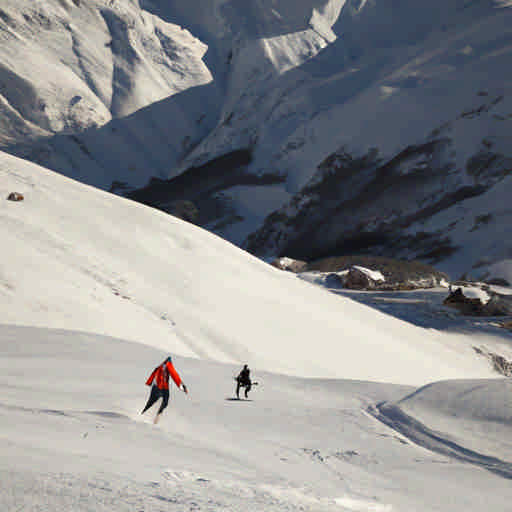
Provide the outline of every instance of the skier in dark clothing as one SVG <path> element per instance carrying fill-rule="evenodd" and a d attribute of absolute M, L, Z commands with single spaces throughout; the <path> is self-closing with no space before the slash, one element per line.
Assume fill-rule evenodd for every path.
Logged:
<path fill-rule="evenodd" d="M 145 385 L 152 386 L 150 396 L 144 408 L 141 412 L 142 415 L 147 410 L 160 398 L 162 398 L 162 402 L 155 418 L 155 423 L 159 416 L 168 405 L 170 391 L 169 390 L 169 377 L 171 377 L 177 386 L 186 393 L 188 393 L 188 389 L 182 381 L 181 378 L 173 365 L 171 357 L 168 357 L 162 364 L 155 368 L 147 380 Z"/>
<path fill-rule="evenodd" d="M 244 387 L 245 389 L 244 393 L 246 399 L 248 396 L 248 392 L 250 391 L 252 384 L 250 377 L 250 370 L 246 363 L 243 368 L 239 374 L 236 378 L 237 383 L 236 394 L 237 398 L 239 398 L 240 387 Z"/>

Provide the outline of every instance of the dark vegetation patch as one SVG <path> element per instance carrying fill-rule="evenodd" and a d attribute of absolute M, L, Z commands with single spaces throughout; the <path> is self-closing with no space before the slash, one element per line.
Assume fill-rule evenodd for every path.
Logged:
<path fill-rule="evenodd" d="M 191 167 L 178 176 L 167 180 L 156 178 L 152 178 L 147 186 L 128 193 L 128 197 L 142 203 L 157 207 L 171 200 L 182 199 L 190 199 L 190 196 L 196 196 L 198 187 L 203 192 L 215 192 L 227 187 L 251 182 L 252 181 L 243 171 L 250 163 L 252 159 L 251 151 L 247 149 L 240 149 L 218 157 L 198 167 Z"/>
<path fill-rule="evenodd" d="M 437 239 L 435 246 L 425 252 L 417 254 L 417 258 L 428 261 L 433 264 L 438 263 L 449 257 L 458 251 L 458 247 L 453 245 L 449 238 Z"/>
<path fill-rule="evenodd" d="M 397 241 L 392 232 L 387 233 L 383 231 L 368 232 L 355 230 L 355 232 L 344 233 L 335 241 L 327 245 L 313 244 L 307 245 L 307 241 L 308 235 L 289 242 L 281 252 L 280 256 L 289 256 L 293 258 L 302 259 L 309 261 L 313 261 L 331 257 L 341 257 L 347 254 L 364 254 L 371 255 L 373 251 L 377 252 L 379 247 L 389 247 Z"/>
<path fill-rule="evenodd" d="M 386 280 L 381 287 L 383 288 L 392 287 L 395 289 L 409 289 L 414 287 L 410 282 L 419 282 L 431 279 L 431 282 L 444 280 L 449 281 L 448 275 L 427 264 L 414 260 L 409 261 L 376 256 L 364 255 L 344 255 L 346 256 L 331 257 L 310 262 L 307 266 L 307 271 L 332 272 L 338 272 L 349 268 L 355 265 L 373 270 L 377 270 L 382 273 Z"/>
<path fill-rule="evenodd" d="M 437 214 L 469 199 L 482 195 L 512 172 L 512 159 L 493 151 L 494 145 L 492 138 L 482 139 L 481 146 L 467 162 L 465 168 L 458 168 L 454 159 L 453 143 L 440 127 L 436 137 L 422 144 L 410 145 L 388 160 L 383 160 L 376 149 L 372 149 L 362 156 L 354 156 L 344 147 L 323 160 L 309 183 L 284 207 L 268 216 L 261 228 L 248 236 L 244 247 L 255 254 L 265 255 L 272 254 L 310 261 L 331 256 L 342 256 L 348 254 L 364 254 L 394 258 L 419 259 L 431 264 L 436 264 L 452 256 L 460 249 L 452 241 L 450 232 L 460 219 L 442 229 L 430 232 L 418 232 L 414 229 Z M 472 231 L 492 222 L 492 213 L 477 216 Z M 489 108 L 496 104 L 498 98 L 490 103 Z"/>
<path fill-rule="evenodd" d="M 451 140 L 444 136 L 421 144 L 409 146 L 385 162 L 374 148 L 361 157 L 355 157 L 342 148 L 328 157 L 320 164 L 314 177 L 291 201 L 288 205 L 268 217 L 262 228 L 247 238 L 246 246 L 249 251 L 258 254 L 265 253 L 265 248 L 272 248 L 277 255 L 308 260 L 357 253 L 364 253 L 393 257 L 399 254 L 399 250 L 410 254 L 414 238 L 404 234 L 404 230 L 412 224 L 422 221 L 460 201 L 483 193 L 487 188 L 479 184 L 461 187 L 452 175 L 456 170 L 450 156 Z M 428 246 L 422 241 L 422 248 L 413 247 L 412 253 L 422 252 L 434 262 L 454 249 L 443 243 L 443 251 L 436 251 L 439 234 L 431 234 L 432 244 Z"/>
<path fill-rule="evenodd" d="M 127 193 L 127 197 L 142 203 L 181 217 L 179 211 L 184 211 L 183 207 L 186 203 L 188 212 L 195 210 L 193 217 L 195 223 L 202 226 L 207 226 L 211 229 L 220 230 L 229 225 L 242 219 L 235 211 L 229 198 L 224 196 L 223 192 L 234 186 L 245 185 L 270 185 L 283 182 L 284 178 L 276 174 L 256 175 L 249 173 L 247 169 L 252 160 L 252 153 L 250 149 L 239 149 L 213 159 L 202 165 L 190 167 L 180 175 L 167 180 L 152 178 L 147 186 Z M 186 220 L 191 220 L 191 215 Z"/>
<path fill-rule="evenodd" d="M 452 206 L 457 203 L 483 194 L 489 188 L 483 185 L 476 185 L 472 186 L 464 186 L 457 189 L 442 196 L 439 200 L 428 206 L 419 210 L 413 214 L 406 217 L 401 223 L 404 227 L 412 224 L 412 223 L 427 219 L 439 212 Z"/>
<path fill-rule="evenodd" d="M 498 286 L 508 287 L 512 285 L 506 279 L 502 278 L 493 278 L 485 280 L 486 284 Z"/>
<path fill-rule="evenodd" d="M 125 193 L 127 191 L 131 190 L 131 187 L 125 182 L 117 180 L 114 180 L 111 185 L 109 189 L 109 192 L 119 194 Z"/>
<path fill-rule="evenodd" d="M 420 259 L 432 265 L 436 264 L 455 253 L 459 248 L 453 244 L 451 240 L 444 231 L 430 232 L 420 231 L 412 235 L 402 235 L 398 232 L 392 245 L 393 247 L 392 252 L 399 254 L 403 252 L 416 254 L 415 259 Z"/>

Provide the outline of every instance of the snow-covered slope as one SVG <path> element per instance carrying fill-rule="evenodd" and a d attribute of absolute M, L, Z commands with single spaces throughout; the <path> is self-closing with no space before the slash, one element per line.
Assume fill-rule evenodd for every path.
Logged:
<path fill-rule="evenodd" d="M 77 0 L 22 1 L 6 0 L 0 9 L 0 75 L 2 112 L 6 120 L 0 134 L 0 146 L 12 152 L 57 169 L 70 176 L 103 188 L 122 186 L 131 187 L 145 185 L 151 176 L 167 178 L 180 160 L 210 132 L 237 95 L 263 68 L 284 70 L 297 65 L 313 55 L 326 44 L 322 35 L 335 20 L 340 1 L 282 1 L 279 9 L 255 1 L 243 6 L 215 0 L 183 2 L 148 0 L 95 0 L 88 2 Z M 230 63 L 238 49 L 243 53 L 240 66 Z M 276 34 L 277 42 L 272 43 L 272 34 Z M 226 75 L 231 66 L 236 70 Z"/>
<path fill-rule="evenodd" d="M 63 328 L 105 334 L 152 345 L 178 354 L 231 362 L 251 361 L 254 366 L 269 370 L 308 376 L 338 377 L 418 384 L 441 378 L 495 376 L 489 363 L 474 352 L 470 337 L 420 328 L 328 292 L 268 265 L 207 231 L 153 209 L 79 183 L 12 156 L 0 153 L 0 235 L 4 249 L 0 258 L 1 323 Z M 5 199 L 10 191 L 22 192 L 25 201 L 12 202 Z"/>
<path fill-rule="evenodd" d="M 50 162 L 65 173 L 89 183 L 106 188 L 116 181 L 142 185 L 153 175 L 166 175 L 168 162 L 182 152 L 183 138 L 206 108 L 208 104 L 193 93 L 194 99 L 171 102 L 165 100 L 180 92 L 202 87 L 211 82 L 212 77 L 202 58 L 208 47 L 183 27 L 165 21 L 140 8 L 138 1 L 81 0 L 5 0 L 0 7 L 0 111 L 4 121 L 0 129 L 0 145 L 34 160 Z M 159 105 L 153 113 L 140 113 L 134 118 L 133 113 L 151 104 Z M 118 124 L 111 120 L 125 118 L 125 122 Z"/>
<path fill-rule="evenodd" d="M 260 382 L 250 395 L 252 401 L 233 401 L 233 377 L 241 367 L 175 356 L 174 363 L 189 388 L 188 396 L 173 388 L 170 405 L 156 426 L 151 423 L 155 410 L 139 415 L 147 397 L 146 376 L 167 353 L 136 343 L 78 332 L 24 327 L 0 326 L 0 453 L 0 502 L 4 510 L 105 511 L 161 510 L 184 511 L 353 512 L 474 512 L 507 510 L 512 497 L 510 479 L 484 469 L 490 438 L 494 445 L 493 454 L 501 454 L 501 469 L 510 471 L 510 427 L 502 423 L 499 436 L 494 434 L 493 406 L 505 418 L 510 390 L 506 380 L 464 382 L 458 385 L 441 384 L 416 396 L 428 398 L 431 411 L 458 413 L 448 422 L 465 426 L 464 437 L 478 439 L 478 433 L 489 429 L 489 435 L 470 446 L 481 457 L 470 464 L 426 450 L 373 418 L 365 411 L 382 400 L 393 404 L 414 390 L 404 387 L 366 382 L 294 378 L 255 370 L 252 377 Z M 454 391 L 463 399 L 450 401 Z M 438 442 L 449 441 L 438 431 Z M 480 384 L 481 394 L 471 390 Z"/>
<path fill-rule="evenodd" d="M 29 162 L 0 152 L 0 385 L 0 502 L 5 510 L 101 511 L 166 510 L 229 510 L 337 512 L 460 512 L 479 512 L 485 507 L 505 511 L 511 499 L 509 380 L 496 378 L 488 360 L 471 348 L 482 343 L 510 357 L 510 337 L 474 329 L 465 335 L 418 327 L 312 285 L 262 262 L 213 234 L 164 213 L 80 183 Z M 171 403 L 156 427 L 152 422 L 153 409 L 143 417 L 139 414 L 147 398 L 146 376 L 170 353 L 189 391 L 188 396 L 173 389 Z M 233 401 L 233 380 L 242 362 L 250 364 L 255 382 L 249 401 Z M 434 380 L 464 377 L 472 380 L 443 382 L 418 389 L 401 384 L 425 384 Z M 7 195 L 13 191 L 23 194 L 23 201 L 7 201 Z"/>
<path fill-rule="evenodd" d="M 498 192 L 490 192 L 479 202 L 483 211 L 473 211 L 472 198 L 494 188 L 506 195 L 510 193 L 508 176 L 511 162 L 510 145 L 510 42 L 511 11 L 489 2 L 472 3 L 446 2 L 436 10 L 434 6 L 413 2 L 403 9 L 394 9 L 386 2 L 367 2 L 360 13 L 340 18 L 336 26 L 345 28 L 344 34 L 320 55 L 297 71 L 317 72 L 316 86 L 307 97 L 308 119 L 276 152 L 273 164 L 278 171 L 294 178 L 288 183 L 292 198 L 285 206 L 267 218 L 264 227 L 251 236 L 247 247 L 261 254 L 282 254 L 305 258 L 372 248 L 375 253 L 419 258 L 436 263 L 456 277 L 471 270 L 487 254 L 486 243 L 506 253 L 509 249 L 508 242 L 494 230 L 494 223 L 510 223 L 504 202 L 491 200 Z M 328 77 L 320 74 L 321 64 L 334 63 L 334 54 L 346 62 L 342 73 L 331 68 Z M 441 223 L 431 216 L 452 206 L 450 221 Z M 296 111 L 303 113 L 306 99 Z M 393 24 L 383 23 L 391 15 Z"/>
<path fill-rule="evenodd" d="M 294 217 L 304 205 L 302 219 L 323 217 L 345 226 L 397 222 L 409 237 L 435 245 L 446 231 L 459 251 L 443 264 L 460 272 L 478 262 L 478 270 L 511 279 L 507 236 L 510 102 L 510 2 L 399 2 L 388 0 L 187 0 L 2 0 L 0 7 L 0 146 L 9 152 L 46 164 L 69 178 L 0 151 L 0 468 L 0 503 L 5 510 L 103 511 L 164 510 L 227 510 L 339 512 L 457 512 L 506 511 L 511 501 L 510 381 L 498 378 L 481 349 L 512 359 L 509 333 L 466 323 L 465 334 L 458 334 L 428 306 L 414 314 L 414 299 L 384 297 L 403 320 L 321 289 L 274 268 L 207 231 L 150 208 L 69 179 L 118 190 L 144 185 L 151 176 L 169 177 L 195 164 L 180 184 L 203 190 L 205 168 L 209 195 L 199 209 L 218 212 L 204 223 L 239 243 L 273 211 Z M 149 391 L 143 384 L 150 370 L 171 352 L 190 394 L 172 393 L 171 404 L 157 427 L 139 413 Z M 260 230 L 257 251 L 281 252 L 298 235 L 313 245 L 310 226 L 293 225 L 293 218 L 279 239 Z M 249 363 L 258 382 L 247 402 L 230 400 L 240 363 Z M 351 190 L 354 219 L 339 215 L 339 199 L 321 194 Z M 202 164 L 236 148 L 233 172 Z M 24 201 L 6 201 L 9 192 L 23 193 Z M 416 255 L 422 243 L 404 248 Z M 360 198 L 378 197 L 372 207 Z M 322 235 L 347 236 L 327 229 Z M 376 208 L 383 218 L 371 219 Z"/>
<path fill-rule="evenodd" d="M 507 379 L 498 380 L 466 380 L 448 381 L 431 384 L 419 389 L 395 404 L 388 404 L 384 410 L 389 415 L 395 410 L 401 410 L 424 425 L 428 425 L 431 430 L 444 433 L 447 441 L 463 446 L 469 450 L 479 451 L 490 457 L 512 461 L 512 446 L 510 442 L 511 398 L 511 381 Z M 483 430 L 482 419 L 486 426 Z"/>

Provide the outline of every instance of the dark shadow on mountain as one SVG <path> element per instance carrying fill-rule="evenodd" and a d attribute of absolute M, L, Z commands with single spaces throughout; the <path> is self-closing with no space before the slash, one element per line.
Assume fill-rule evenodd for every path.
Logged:
<path fill-rule="evenodd" d="M 221 5 L 218 15 L 222 16 L 224 22 L 228 20 L 233 34 L 242 33 L 251 38 L 263 37 L 268 38 L 305 30 L 310 28 L 310 21 L 314 11 L 322 12 L 329 2 L 328 0 L 311 0 L 307 2 L 294 0 L 281 0 L 277 6 L 275 0 L 248 0 L 241 2 L 237 0 L 228 0 Z M 197 10 L 197 2 L 190 1 L 187 3 L 180 0 L 140 0 L 141 8 L 160 17 L 167 22 L 185 26 L 196 36 L 202 38 L 205 42 L 218 34 L 207 34 L 205 26 L 193 21 L 198 19 Z M 214 15 L 213 9 L 210 14 L 205 12 L 205 16 Z"/>
<path fill-rule="evenodd" d="M 433 430 L 413 417 L 407 414 L 396 404 L 383 402 L 371 407 L 367 411 L 377 419 L 406 437 L 416 444 L 436 453 L 483 468 L 505 479 L 512 479 L 512 463 L 474 451 L 455 442 L 446 434 Z"/>
<path fill-rule="evenodd" d="M 404 291 L 363 291 L 344 289 L 329 289 L 333 293 L 346 297 L 386 314 L 422 328 L 455 333 L 467 333 L 475 336 L 479 334 L 489 336 L 509 337 L 512 341 L 512 334 L 498 325 L 504 321 L 504 317 L 473 317 L 465 316 L 450 308 L 443 305 L 443 301 L 449 294 L 448 289 L 432 289 Z"/>
<path fill-rule="evenodd" d="M 119 65 L 119 59 L 113 59 L 113 76 L 112 80 L 113 86 L 111 105 L 110 109 L 113 117 L 118 117 L 121 113 L 124 104 L 131 94 L 136 85 L 133 76 L 133 72 L 139 63 L 140 59 L 130 42 L 129 25 L 127 21 L 110 9 L 101 9 L 100 13 L 111 34 L 110 50 L 115 57 L 122 59 L 123 65 Z"/>
<path fill-rule="evenodd" d="M 167 200 L 183 198 L 191 199 L 197 192 L 198 183 L 202 183 L 202 188 L 209 193 L 243 182 L 243 174 L 237 179 L 234 175 L 251 163 L 252 157 L 250 149 L 239 149 L 215 158 L 198 167 L 191 167 L 181 174 L 168 180 L 153 179 L 147 186 L 126 195 L 132 199 L 147 204 L 161 203 Z"/>
<path fill-rule="evenodd" d="M 168 180 L 154 179 L 146 186 L 128 193 L 127 197 L 142 203 L 162 210 L 203 226 L 220 221 L 226 225 L 241 219 L 231 205 L 229 199 L 225 198 L 222 193 L 232 187 L 244 185 L 248 186 L 252 185 L 263 186 L 282 182 L 285 178 L 276 174 L 255 175 L 247 171 L 252 159 L 252 153 L 250 148 L 242 148 L 214 158 L 202 165 L 190 167 L 181 174 Z"/>
<path fill-rule="evenodd" d="M 216 125 L 221 104 L 216 84 L 212 82 L 208 84 L 191 88 L 145 107 L 125 117 L 112 120 L 103 126 L 90 128 L 80 132 L 55 135 L 1 148 L 7 152 L 42 165 L 84 183 L 108 190 L 113 190 L 113 184 L 122 189 L 127 172 L 133 176 L 130 187 L 146 185 L 150 175 L 166 179 L 182 158 L 190 152 Z"/>
<path fill-rule="evenodd" d="M 362 156 L 355 157 L 343 148 L 327 157 L 317 168 L 317 173 L 307 185 L 292 198 L 290 204 L 268 216 L 263 226 L 248 237 L 246 248 L 257 255 L 268 246 L 278 243 L 277 249 L 278 255 L 307 261 L 311 261 L 329 256 L 338 256 L 357 253 L 396 257 L 402 253 L 435 265 L 458 249 L 451 240 L 449 230 L 408 233 L 407 228 L 459 203 L 482 194 L 503 177 L 491 168 L 479 174 L 472 185 L 460 185 L 450 150 L 453 144 L 452 139 L 440 137 L 418 145 L 410 145 L 385 162 L 373 148 Z M 286 237 L 278 237 L 282 225 L 286 230 Z"/>

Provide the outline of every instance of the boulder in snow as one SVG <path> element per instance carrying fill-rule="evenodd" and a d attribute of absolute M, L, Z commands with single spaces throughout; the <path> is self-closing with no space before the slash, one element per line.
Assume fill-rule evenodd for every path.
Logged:
<path fill-rule="evenodd" d="M 305 270 L 307 266 L 306 262 L 286 257 L 282 257 L 276 259 L 270 264 L 282 270 L 285 270 L 297 273 Z"/>
<path fill-rule="evenodd" d="M 24 195 L 18 192 L 12 192 L 8 195 L 7 199 L 11 201 L 23 201 L 24 199 Z"/>
<path fill-rule="evenodd" d="M 443 304 L 456 309 L 464 315 L 480 316 L 484 314 L 483 311 L 484 304 L 481 299 L 481 297 L 469 297 L 464 293 L 462 288 L 458 287 L 453 291 L 451 291 L 447 298 L 444 299 Z"/>
<path fill-rule="evenodd" d="M 360 266 L 354 266 L 350 268 L 348 273 L 345 278 L 345 287 L 351 289 L 373 289 L 377 288 L 379 284 L 385 281 L 385 279 L 381 272 L 377 271 L 373 271 Z"/>
<path fill-rule="evenodd" d="M 443 302 L 443 304 L 458 309 L 463 315 L 478 316 L 503 316 L 512 314 L 512 297 L 495 293 L 490 291 L 477 288 L 464 289 L 459 287 L 450 292 L 449 296 Z"/>
<path fill-rule="evenodd" d="M 409 290 L 442 286 L 448 287 L 449 278 L 446 274 L 437 270 L 433 267 L 417 261 L 402 260 L 366 255 L 347 255 L 327 258 L 308 263 L 307 271 L 326 273 L 336 273 L 343 279 L 343 285 L 350 268 L 356 267 L 369 275 L 374 282 L 375 288 L 382 291 Z"/>

